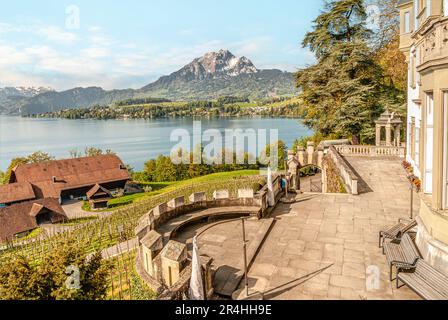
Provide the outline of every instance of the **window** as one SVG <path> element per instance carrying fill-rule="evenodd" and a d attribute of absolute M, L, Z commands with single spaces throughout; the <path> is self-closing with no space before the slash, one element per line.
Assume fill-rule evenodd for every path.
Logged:
<path fill-rule="evenodd" d="M 448 0 L 444 0 L 443 3 L 443 8 L 444 16 L 448 16 Z"/>
<path fill-rule="evenodd" d="M 408 11 L 409 12 L 405 12 L 404 17 L 404 33 L 409 33 L 411 32 L 410 27 L 410 12 Z"/>

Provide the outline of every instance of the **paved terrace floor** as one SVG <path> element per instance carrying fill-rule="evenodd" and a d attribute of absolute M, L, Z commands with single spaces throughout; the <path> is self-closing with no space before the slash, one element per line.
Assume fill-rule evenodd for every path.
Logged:
<path fill-rule="evenodd" d="M 395 224 L 399 218 L 409 217 L 410 203 L 409 185 L 399 159 L 357 158 L 347 158 L 363 180 L 361 188 L 362 193 L 358 196 L 346 195 L 300 195 L 295 204 L 279 204 L 272 216 L 277 220 L 266 240 L 249 272 L 250 291 L 264 292 L 265 299 L 284 299 L 288 300 L 313 299 L 353 299 L 357 300 L 374 299 L 418 299 L 417 295 L 405 287 L 398 290 L 388 279 L 388 270 L 386 259 L 378 245 L 378 232 L 383 226 Z M 375 278 L 366 272 L 371 265 L 380 269 L 379 289 L 367 289 L 366 278 L 375 282 Z M 328 268 L 311 276 L 306 276 L 323 268 Z"/>

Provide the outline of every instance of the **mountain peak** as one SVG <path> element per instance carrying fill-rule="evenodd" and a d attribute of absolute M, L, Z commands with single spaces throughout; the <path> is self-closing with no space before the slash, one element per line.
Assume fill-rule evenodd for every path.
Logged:
<path fill-rule="evenodd" d="M 203 57 L 195 59 L 193 62 L 186 66 L 186 68 L 191 67 L 197 70 L 203 69 L 205 74 L 196 73 L 199 79 L 231 76 L 237 76 L 241 74 L 257 73 L 258 69 L 253 64 L 250 60 L 245 57 L 237 57 L 228 50 L 221 49 L 217 52 L 212 52 L 206 53 Z"/>
<path fill-rule="evenodd" d="M 228 50 L 222 49 L 216 52 L 209 52 L 200 57 L 195 59 L 190 63 L 178 71 L 166 77 L 159 79 L 163 82 L 168 81 L 199 81 L 207 79 L 219 79 L 233 77 L 245 74 L 251 74 L 256 73 L 259 71 L 247 57 L 237 57 Z"/>

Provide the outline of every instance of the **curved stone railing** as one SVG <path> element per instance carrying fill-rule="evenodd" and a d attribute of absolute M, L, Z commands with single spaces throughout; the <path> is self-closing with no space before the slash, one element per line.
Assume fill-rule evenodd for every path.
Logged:
<path fill-rule="evenodd" d="M 266 185 L 256 193 L 251 189 L 239 189 L 237 198 L 230 198 L 228 190 L 218 190 L 213 193 L 213 199 L 207 201 L 205 192 L 193 193 L 188 200 L 188 204 L 184 197 L 175 198 L 165 203 L 160 204 L 152 209 L 140 219 L 135 230 L 139 243 L 138 257 L 136 261 L 136 269 L 142 279 L 155 291 L 161 294 L 161 298 L 179 296 L 179 292 L 185 292 L 189 277 L 189 269 L 190 262 L 188 258 L 186 245 L 172 240 L 171 235 L 181 227 L 195 221 L 199 218 L 215 217 L 222 218 L 226 216 L 226 208 L 230 208 L 228 214 L 235 214 L 239 212 L 244 216 L 253 215 L 262 218 L 272 210 L 267 201 L 268 189 Z M 203 265 L 206 281 L 206 293 L 212 292 L 211 273 L 211 263 L 208 259 Z M 282 194 L 282 190 L 280 182 L 282 177 L 278 176 L 273 181 L 276 204 Z M 186 215 L 186 220 L 178 222 L 172 220 L 179 219 Z M 166 227 L 171 220 L 174 228 Z M 211 210 L 207 213 L 207 209 L 222 208 L 222 210 Z M 195 212 L 199 213 L 196 217 Z"/>

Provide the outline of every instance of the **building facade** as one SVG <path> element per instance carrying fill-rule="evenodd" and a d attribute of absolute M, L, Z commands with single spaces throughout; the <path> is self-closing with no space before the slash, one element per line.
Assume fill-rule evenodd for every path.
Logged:
<path fill-rule="evenodd" d="M 448 272 L 448 0 L 399 0 L 400 16 L 400 48 L 405 55 L 408 65 L 408 98 L 407 135 L 407 161 L 411 163 L 415 173 L 422 181 L 421 207 L 418 219 L 419 227 L 417 242 L 422 253 L 427 260 L 436 267 Z"/>

